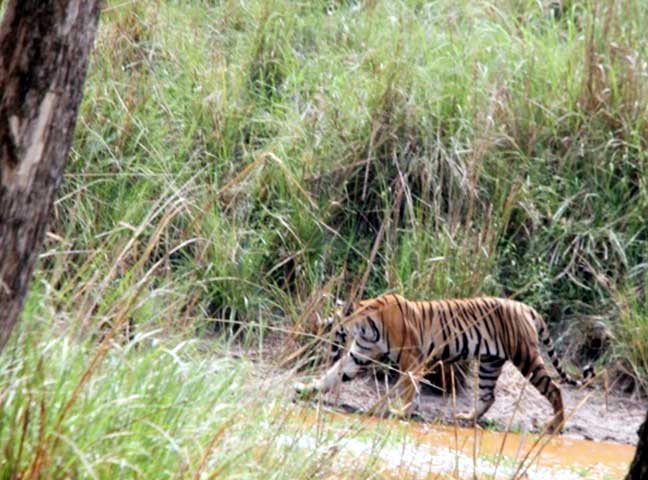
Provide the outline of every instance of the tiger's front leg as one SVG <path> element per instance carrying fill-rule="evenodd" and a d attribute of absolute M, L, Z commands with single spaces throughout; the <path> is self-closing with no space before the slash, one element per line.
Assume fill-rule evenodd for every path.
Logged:
<path fill-rule="evenodd" d="M 322 377 L 314 381 L 309 384 L 297 383 L 294 386 L 296 393 L 303 398 L 310 398 L 318 392 L 326 392 L 337 386 L 342 382 L 351 380 L 360 372 L 362 368 L 368 365 L 373 360 L 366 358 L 362 358 L 352 349 L 347 353 L 331 367 L 327 371 Z"/>
<path fill-rule="evenodd" d="M 419 379 L 424 374 L 425 368 L 424 363 L 415 354 L 408 352 L 404 352 L 399 359 L 399 366 L 401 378 L 399 385 L 399 393 L 401 405 L 400 409 L 390 408 L 391 414 L 399 418 L 405 419 L 410 418 L 413 412 L 419 408 L 420 400 L 420 388 Z"/>

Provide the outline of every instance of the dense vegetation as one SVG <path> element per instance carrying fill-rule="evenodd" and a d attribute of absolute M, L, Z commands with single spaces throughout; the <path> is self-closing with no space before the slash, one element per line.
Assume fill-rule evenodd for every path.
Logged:
<path fill-rule="evenodd" d="M 333 299 L 395 291 L 417 299 L 484 294 L 514 296 L 533 305 L 551 321 L 561 348 L 579 362 L 589 357 L 633 375 L 641 384 L 648 376 L 648 230 L 648 126 L 647 11 L 640 0 L 567 2 L 560 18 L 553 18 L 535 1 L 476 2 L 462 1 L 157 1 L 114 2 L 105 7 L 71 159 L 23 320 L 0 362 L 0 446 L 6 459 L 0 466 L 3 478 L 20 469 L 52 478 L 67 475 L 156 477 L 222 471 L 266 478 L 269 470 L 281 477 L 308 475 L 333 453 L 318 450 L 295 470 L 284 447 L 271 443 L 291 409 L 275 388 L 264 403 L 249 394 L 257 381 L 246 362 L 212 359 L 226 347 L 221 340 L 204 340 L 211 331 L 237 331 L 224 325 L 248 325 L 242 331 L 260 349 L 267 331 L 307 332 L 312 313 L 329 309 Z M 238 410 L 247 401 L 249 417 Z"/>

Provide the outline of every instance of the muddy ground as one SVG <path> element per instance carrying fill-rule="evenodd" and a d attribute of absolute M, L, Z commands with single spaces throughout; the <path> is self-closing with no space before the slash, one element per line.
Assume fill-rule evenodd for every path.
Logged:
<path fill-rule="evenodd" d="M 567 415 L 571 415 L 567 421 L 563 435 L 575 438 L 633 444 L 637 442 L 637 431 L 646 413 L 648 401 L 637 396 L 623 396 L 616 392 L 609 392 L 607 406 L 603 387 L 589 387 L 580 391 L 570 386 L 561 384 Z M 507 363 L 497 384 L 495 403 L 483 418 L 490 429 L 505 430 L 514 412 L 516 404 L 520 398 L 519 406 L 511 424 L 511 431 L 539 432 L 552 416 L 552 410 L 547 400 L 533 388 L 512 364 Z M 324 401 L 343 410 L 366 411 L 385 393 L 385 386 L 370 375 L 342 384 L 338 392 L 332 392 L 324 396 Z M 427 422 L 454 423 L 452 397 L 426 392 L 421 396 L 421 404 L 417 413 Z M 468 379 L 466 387 L 456 395 L 456 412 L 471 411 L 474 403 L 473 379 Z M 470 426 L 464 422 L 457 422 L 463 426 Z"/>

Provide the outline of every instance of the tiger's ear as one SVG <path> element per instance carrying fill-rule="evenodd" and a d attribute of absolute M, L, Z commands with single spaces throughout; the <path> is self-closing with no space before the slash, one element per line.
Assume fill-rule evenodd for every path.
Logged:
<path fill-rule="evenodd" d="M 343 311 L 343 315 L 346 317 L 350 316 L 353 312 L 355 310 L 354 305 L 354 303 L 347 303 L 344 307 Z"/>

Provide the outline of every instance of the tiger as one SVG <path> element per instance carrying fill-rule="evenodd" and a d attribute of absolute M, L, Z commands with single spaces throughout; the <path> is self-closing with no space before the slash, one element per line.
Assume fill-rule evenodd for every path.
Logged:
<path fill-rule="evenodd" d="M 582 380 L 573 378 L 566 374 L 555 351 L 546 323 L 538 312 L 527 304 L 515 300 L 493 297 L 484 297 L 427 301 L 411 301 L 397 294 L 390 294 L 379 297 L 352 303 L 342 314 L 341 326 L 337 329 L 330 353 L 330 366 L 324 375 L 308 384 L 297 383 L 293 386 L 300 397 L 307 398 L 318 392 L 326 392 L 343 382 L 351 380 L 373 363 L 388 359 L 396 364 L 402 377 L 400 392 L 404 407 L 397 415 L 408 417 L 419 402 L 419 381 L 433 365 L 448 364 L 461 360 L 478 359 L 478 401 L 473 411 L 456 415 L 460 419 L 474 421 L 479 420 L 495 402 L 495 385 L 506 361 L 510 361 L 551 404 L 555 415 L 546 428 L 548 433 L 561 432 L 564 426 L 565 416 L 561 390 L 550 376 L 540 353 L 539 340 L 543 343 L 554 367 L 563 382 L 580 387 L 595 374 L 590 366 L 583 369 Z M 350 348 L 345 348 L 348 339 L 353 339 Z"/>

